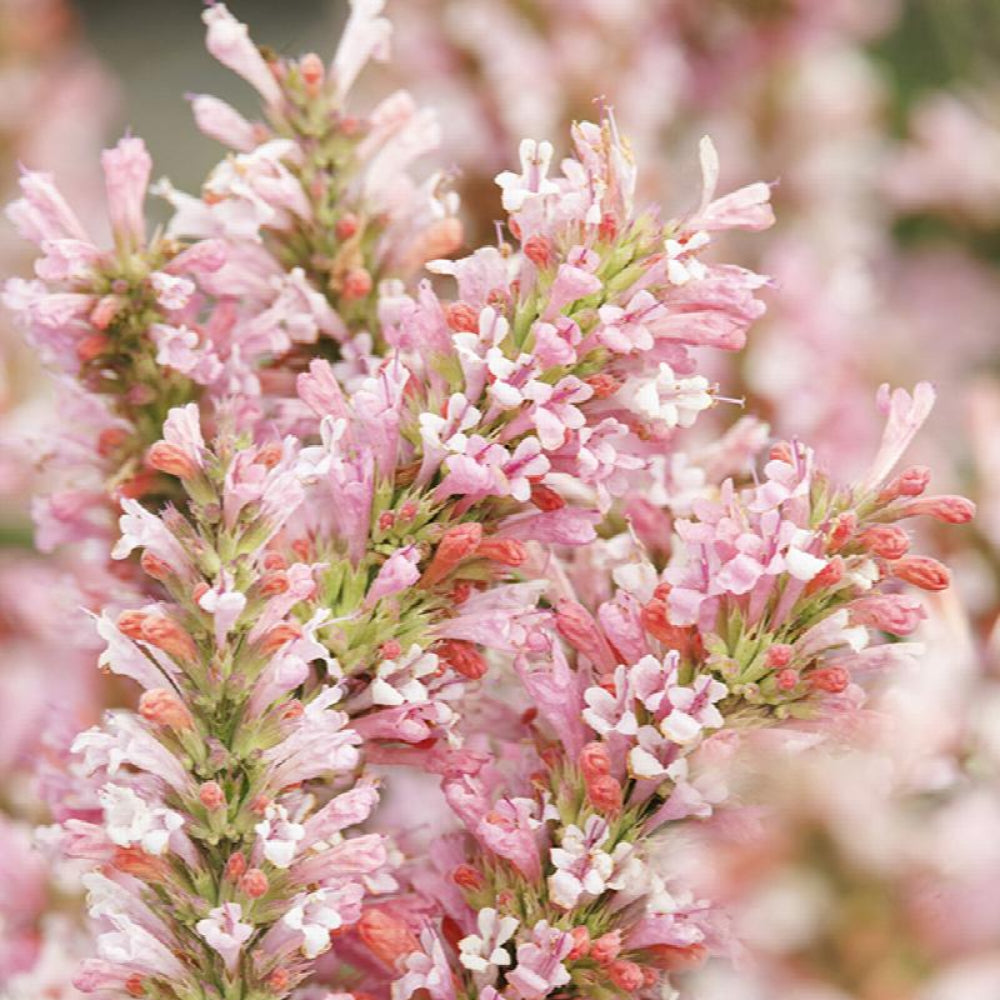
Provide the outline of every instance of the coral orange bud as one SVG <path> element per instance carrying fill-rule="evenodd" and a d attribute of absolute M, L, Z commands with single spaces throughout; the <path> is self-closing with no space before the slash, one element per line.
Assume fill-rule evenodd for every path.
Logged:
<path fill-rule="evenodd" d="M 558 492 L 543 484 L 532 484 L 531 489 L 531 501 L 540 511 L 549 512 L 562 509 L 566 506 L 566 501 Z"/>
<path fill-rule="evenodd" d="M 778 671 L 776 678 L 777 687 L 782 691 L 791 691 L 799 684 L 799 675 L 797 671 L 791 668 L 785 668 Z"/>
<path fill-rule="evenodd" d="M 364 911 L 357 925 L 357 931 L 362 941 L 375 956 L 390 967 L 394 967 L 400 959 L 412 953 L 421 951 L 420 945 L 414 934 L 403 921 L 381 909 L 369 908 Z"/>
<path fill-rule="evenodd" d="M 685 947 L 680 947 L 663 944 L 656 944 L 643 949 L 649 956 L 650 964 L 664 971 L 683 971 L 696 968 L 704 963 L 708 955 L 708 950 L 704 945 L 696 944 Z"/>
<path fill-rule="evenodd" d="M 146 455 L 146 461 L 149 466 L 157 470 L 177 477 L 184 480 L 193 478 L 198 473 L 198 467 L 194 460 L 179 447 L 165 441 L 158 441 L 151 446 Z"/>
<path fill-rule="evenodd" d="M 160 882 L 167 878 L 169 873 L 169 866 L 165 859 L 148 854 L 140 848 L 134 847 L 116 847 L 113 854 L 111 863 L 118 870 L 148 882 Z"/>
<path fill-rule="evenodd" d="M 137 998 L 145 997 L 146 993 L 142 978 L 139 974 L 133 974 L 125 981 L 124 986 L 125 990 L 130 997 Z"/>
<path fill-rule="evenodd" d="M 172 575 L 173 571 L 170 565 L 150 551 L 146 549 L 140 558 L 140 564 L 144 572 L 149 576 L 154 579 L 162 581 L 167 580 Z"/>
<path fill-rule="evenodd" d="M 269 886 L 268 878 L 264 872 L 257 868 L 249 868 L 240 880 L 240 887 L 245 894 L 252 899 L 256 899 L 261 897 L 267 893 Z"/>
<path fill-rule="evenodd" d="M 245 856 L 240 852 L 235 852 L 228 858 L 225 869 L 225 877 L 234 882 L 240 879 L 247 869 Z"/>
<path fill-rule="evenodd" d="M 601 776 L 609 774 L 611 769 L 611 760 L 607 747 L 603 743 L 594 741 L 587 744 L 582 748 L 578 759 L 578 763 L 585 778 L 589 781 Z"/>
<path fill-rule="evenodd" d="M 901 528 L 895 525 L 875 525 L 864 530 L 859 537 L 859 542 L 874 554 L 882 558 L 890 560 L 898 559 L 905 555 L 909 548 L 910 540 L 906 532 Z"/>
<path fill-rule="evenodd" d="M 950 572 L 946 566 L 931 557 L 921 556 L 906 556 L 889 564 L 891 574 L 897 578 L 929 591 L 939 591 L 949 588 L 951 580 Z"/>
<path fill-rule="evenodd" d="M 525 255 L 533 264 L 540 269 L 548 268 L 553 262 L 555 258 L 554 251 L 551 240 L 543 235 L 537 234 L 528 238 L 522 248 Z"/>
<path fill-rule="evenodd" d="M 445 640 L 435 645 L 433 650 L 441 660 L 453 669 L 457 673 L 472 680 L 478 680 L 487 672 L 488 666 L 485 659 L 471 643 L 461 640 Z"/>
<path fill-rule="evenodd" d="M 598 811 L 612 815 L 620 812 L 623 802 L 623 792 L 621 784 L 609 774 L 598 774 L 586 782 L 586 789 L 588 800 Z"/>
<path fill-rule="evenodd" d="M 976 505 L 971 501 L 961 496 L 953 495 L 939 495 L 941 496 L 922 497 L 907 504 L 903 512 L 903 516 L 930 516 L 942 522 L 952 524 L 964 524 L 970 522 L 975 515 Z"/>
<path fill-rule="evenodd" d="M 448 304 L 445 308 L 445 319 L 449 328 L 455 332 L 477 332 L 479 324 L 479 311 L 466 303 L 460 301 Z"/>
<path fill-rule="evenodd" d="M 807 676 L 809 681 L 814 688 L 830 693 L 835 694 L 842 693 L 848 686 L 850 682 L 850 675 L 847 670 L 839 667 L 828 667 L 815 670 Z"/>
<path fill-rule="evenodd" d="M 289 588 L 289 582 L 287 574 L 281 570 L 266 574 L 261 580 L 260 589 L 262 595 L 268 597 L 276 596 L 287 592 Z"/>
<path fill-rule="evenodd" d="M 316 53 L 307 53 L 300 58 L 299 63 L 300 72 L 310 94 L 315 94 L 323 82 L 325 74 L 324 64 Z"/>
<path fill-rule="evenodd" d="M 475 554 L 482 540 L 483 529 L 481 524 L 474 522 L 469 522 L 453 526 L 445 531 L 438 545 L 433 558 L 421 578 L 421 584 L 426 587 L 434 584 L 442 579 L 461 562 Z"/>
<path fill-rule="evenodd" d="M 289 642 L 293 641 L 302 637 L 302 632 L 299 626 L 290 622 L 280 622 L 272 627 L 263 637 L 260 644 L 260 648 L 265 655 L 271 655 L 276 652 Z"/>
<path fill-rule="evenodd" d="M 78 359 L 83 363 L 87 363 L 108 352 L 112 345 L 111 339 L 105 334 L 96 333 L 85 336 L 77 342 L 75 352 Z"/>
<path fill-rule="evenodd" d="M 837 585 L 843 579 L 845 572 L 845 565 L 841 556 L 834 556 L 806 586 L 805 591 L 806 595 L 811 595 L 823 589 Z"/>
<path fill-rule="evenodd" d="M 913 466 L 905 469 L 886 485 L 880 493 L 878 499 L 883 505 L 902 496 L 914 497 L 919 496 L 923 493 L 930 481 L 930 470 L 924 466 Z"/>
<path fill-rule="evenodd" d="M 772 669 L 779 669 L 785 667 L 790 661 L 794 652 L 790 645 L 783 643 L 774 643 L 768 650 L 766 654 L 766 664 Z"/>
<path fill-rule="evenodd" d="M 476 555 L 507 566 L 514 567 L 522 565 L 527 558 L 527 551 L 522 541 L 514 539 L 489 538 L 482 541 L 476 551 Z"/>
<path fill-rule="evenodd" d="M 593 942 L 590 949 L 590 957 L 603 966 L 615 960 L 621 951 L 622 943 L 622 933 L 619 929 L 604 934 Z"/>
<path fill-rule="evenodd" d="M 173 658 L 184 661 L 196 660 L 198 653 L 197 647 L 191 636 L 177 623 L 165 616 L 148 614 L 142 624 L 142 637 L 145 641 L 169 654 Z"/>
<path fill-rule="evenodd" d="M 570 932 L 573 943 L 570 952 L 566 955 L 567 960 L 572 961 L 586 956 L 590 952 L 591 943 L 589 931 L 586 926 L 574 926 Z"/>
<path fill-rule="evenodd" d="M 358 217 L 353 213 L 347 212 L 335 223 L 335 234 L 338 240 L 343 241 L 349 239 L 355 235 L 360 227 L 360 223 Z"/>
<path fill-rule="evenodd" d="M 372 292 L 373 282 L 370 274 L 365 268 L 355 268 L 348 272 L 343 280 L 341 290 L 342 297 L 346 300 L 358 300 L 366 297 Z"/>
<path fill-rule="evenodd" d="M 858 521 L 857 516 L 852 510 L 838 515 L 834 521 L 829 533 L 827 545 L 827 552 L 832 553 L 839 551 L 846 543 L 856 530 Z"/>
<path fill-rule="evenodd" d="M 144 691 L 139 701 L 139 713 L 147 721 L 157 725 L 166 726 L 178 732 L 193 728 L 193 720 L 189 710 L 174 691 L 166 688 L 155 688 Z"/>
<path fill-rule="evenodd" d="M 645 979 L 642 969 L 638 964 L 625 960 L 618 960 L 611 963 L 607 969 L 608 976 L 616 986 L 628 993 L 633 993 L 643 986 Z"/>
<path fill-rule="evenodd" d="M 477 891 L 485 886 L 485 880 L 482 874 L 475 868 L 467 864 L 460 864 L 453 871 L 451 876 L 453 881 L 462 888 L 468 891 Z"/>
<path fill-rule="evenodd" d="M 289 988 L 291 982 L 289 973 L 284 968 L 277 968 L 268 977 L 267 981 L 268 985 L 273 992 L 280 996 L 284 995 Z M 354 994 L 356 1000 L 358 995 Z"/>
<path fill-rule="evenodd" d="M 214 781 L 209 781 L 202 784 L 199 789 L 199 798 L 202 804 L 208 809 L 213 811 L 219 809 L 225 805 L 225 795 L 220 785 Z"/>
<path fill-rule="evenodd" d="M 104 331 L 112 322 L 123 304 L 122 299 L 114 295 L 106 295 L 99 300 L 91 311 L 89 318 L 91 323 L 99 330 Z"/>
<path fill-rule="evenodd" d="M 146 618 L 146 613 L 136 610 L 125 610 L 118 617 L 116 625 L 121 633 L 134 640 L 143 638 L 142 630 L 142 626 Z"/>
<path fill-rule="evenodd" d="M 599 373 L 584 379 L 585 383 L 593 390 L 595 399 L 605 399 L 615 394 L 621 387 L 622 383 L 612 375 L 605 373 Z"/>
<path fill-rule="evenodd" d="M 108 457 L 125 444 L 129 438 L 129 432 L 122 428 L 118 427 L 112 427 L 103 429 L 98 437 L 97 446 L 98 453 L 102 457 Z"/>

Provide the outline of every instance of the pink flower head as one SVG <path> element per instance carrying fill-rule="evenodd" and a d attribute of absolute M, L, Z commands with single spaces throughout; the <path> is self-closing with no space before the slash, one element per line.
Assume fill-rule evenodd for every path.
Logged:
<path fill-rule="evenodd" d="M 211 910 L 208 917 L 198 922 L 194 927 L 197 932 L 222 958 L 227 971 L 232 975 L 235 971 L 243 945 L 254 934 L 254 925 L 242 922 L 242 908 L 239 903 L 229 902 Z"/>
<path fill-rule="evenodd" d="M 276 107 L 281 104 L 283 97 L 281 90 L 269 66 L 249 36 L 247 26 L 236 20 L 223 3 L 214 3 L 203 12 L 202 19 L 207 27 L 206 46 L 211 55 L 228 68 L 243 78 L 253 86 L 269 105 Z"/>
<path fill-rule="evenodd" d="M 144 202 L 152 166 L 152 162 L 143 140 L 133 137 L 124 137 L 113 149 L 105 150 L 101 158 L 106 184 L 109 216 L 116 243 L 120 249 L 127 251 L 142 248 L 145 244 L 145 225 Z"/>

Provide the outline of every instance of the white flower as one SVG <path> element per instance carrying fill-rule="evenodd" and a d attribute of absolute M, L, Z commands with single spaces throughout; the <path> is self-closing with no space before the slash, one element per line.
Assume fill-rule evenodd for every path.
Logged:
<path fill-rule="evenodd" d="M 612 876 L 616 866 L 616 860 L 631 849 L 626 845 L 618 845 L 625 848 L 625 853 L 616 849 L 614 857 L 601 849 L 608 838 L 608 826 L 604 820 L 592 815 L 587 821 L 583 830 L 572 824 L 562 834 L 561 847 L 552 847 L 550 857 L 556 872 L 548 878 L 549 895 L 556 904 L 566 909 L 570 909 L 577 905 L 583 895 L 594 898 L 613 886 Z"/>
<path fill-rule="evenodd" d="M 708 380 L 702 376 L 678 378 L 667 363 L 661 362 L 655 377 L 637 377 L 628 379 L 616 394 L 616 398 L 630 411 L 647 420 L 664 424 L 669 428 L 692 426 L 699 413 L 711 407 L 713 401 Z"/>
<path fill-rule="evenodd" d="M 488 973 L 491 983 L 495 976 L 494 970 L 511 963 L 511 956 L 503 946 L 511 938 L 520 921 L 513 917 L 498 917 L 497 911 L 491 907 L 480 910 L 477 919 L 479 934 L 470 935 L 459 941 L 459 961 L 466 968 L 480 976 Z"/>
<path fill-rule="evenodd" d="M 181 828 L 184 821 L 180 814 L 163 807 L 153 807 L 130 789 L 108 783 L 99 790 L 98 797 L 104 810 L 105 826 L 109 837 L 117 846 L 126 847 L 138 845 L 147 853 L 157 856 L 162 855 L 167 847 L 171 833 Z"/>
<path fill-rule="evenodd" d="M 337 930 L 347 922 L 351 922 L 360 916 L 359 904 L 364 891 L 358 883 L 348 883 L 337 891 L 322 889 L 299 897 L 283 918 L 283 922 L 292 929 L 301 932 L 303 936 L 301 948 L 306 958 L 313 959 L 330 948 L 330 933 Z M 340 910 L 350 908 L 349 919 L 345 921 L 345 916 Z"/>
<path fill-rule="evenodd" d="M 231 973 L 235 971 L 242 946 L 254 934 L 254 925 L 241 922 L 242 908 L 240 904 L 230 902 L 211 910 L 208 917 L 198 922 L 195 926 L 197 933 L 222 957 L 227 970 Z"/>
<path fill-rule="evenodd" d="M 376 669 L 376 675 L 371 686 L 372 700 L 377 705 L 398 706 L 406 703 L 419 704 L 427 702 L 429 698 L 428 691 L 420 679 L 435 672 L 438 667 L 438 658 L 434 653 L 425 652 L 418 644 L 413 644 L 406 654 L 395 660 L 383 660 Z"/>
<path fill-rule="evenodd" d="M 271 804 L 265 811 L 265 820 L 255 825 L 255 830 L 263 842 L 263 850 L 265 858 L 278 868 L 286 869 L 290 866 L 295 855 L 298 841 L 303 839 L 305 831 L 303 825 L 289 821 L 285 806 Z"/>

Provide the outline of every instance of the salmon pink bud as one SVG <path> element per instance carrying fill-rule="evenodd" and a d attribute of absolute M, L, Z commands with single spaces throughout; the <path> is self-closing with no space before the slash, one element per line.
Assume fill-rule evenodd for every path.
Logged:
<path fill-rule="evenodd" d="M 775 678 L 778 689 L 782 691 L 791 691 L 799 684 L 799 676 L 798 672 L 790 668 L 785 668 L 778 671 Z"/>
<path fill-rule="evenodd" d="M 212 811 L 218 810 L 224 806 L 226 801 L 224 793 L 220 785 L 214 781 L 209 781 L 202 784 L 199 789 L 199 798 L 202 804 L 208 809 Z"/>
<path fill-rule="evenodd" d="M 482 541 L 476 551 L 476 555 L 507 566 L 514 567 L 522 565 L 527 558 L 527 550 L 521 541 L 514 539 L 489 538 Z"/>
<path fill-rule="evenodd" d="M 857 515 L 852 511 L 848 511 L 837 516 L 832 525 L 828 538 L 827 551 L 833 553 L 839 551 L 856 531 L 858 522 Z"/>
<path fill-rule="evenodd" d="M 276 596 L 287 592 L 289 588 L 289 581 L 286 573 L 280 570 L 265 575 L 261 580 L 260 589 L 262 595 L 268 597 Z"/>
<path fill-rule="evenodd" d="M 373 284 L 371 276 L 365 268 L 355 268 L 348 272 L 342 281 L 341 293 L 344 299 L 349 301 L 362 299 L 368 296 L 372 290 Z"/>
<path fill-rule="evenodd" d="M 533 484 L 531 487 L 531 502 L 540 510 L 547 512 L 559 510 L 566 506 L 566 502 L 561 495 L 549 487 L 542 484 Z"/>
<path fill-rule="evenodd" d="M 551 241 L 544 235 L 537 234 L 530 237 L 523 245 L 523 252 L 528 259 L 540 269 L 548 268 L 554 262 L 554 251 Z"/>
<path fill-rule="evenodd" d="M 782 643 L 774 643 L 768 650 L 766 654 L 766 661 L 768 666 L 772 669 L 778 669 L 786 666 L 790 661 L 792 657 L 793 651 L 790 645 Z"/>
<path fill-rule="evenodd" d="M 111 862 L 114 868 L 122 872 L 148 882 L 160 882 L 167 878 L 169 871 L 169 866 L 165 859 L 147 853 L 139 847 L 116 847 Z"/>
<path fill-rule="evenodd" d="M 878 497 L 879 501 L 884 504 L 903 496 L 912 497 L 920 496 L 925 490 L 930 481 L 930 470 L 924 466 L 912 466 L 902 471 L 882 489 Z"/>
<path fill-rule="evenodd" d="M 811 595 L 823 589 L 836 586 L 843 579 L 845 572 L 845 565 L 843 559 L 839 556 L 834 556 L 806 586 L 805 593 Z"/>
<path fill-rule="evenodd" d="M 343 241 L 347 240 L 354 236 L 358 230 L 360 225 L 359 219 L 355 214 L 348 212 L 343 215 L 335 224 L 335 234 L 338 240 Z"/>
<path fill-rule="evenodd" d="M 394 659 L 401 655 L 402 651 L 402 646 L 397 640 L 393 639 L 387 641 L 381 646 L 379 651 L 380 655 L 383 659 Z"/>
<path fill-rule="evenodd" d="M 137 974 L 133 974 L 125 981 L 124 986 L 127 993 L 130 997 L 137 998 L 145 997 L 146 993 L 141 976 Z"/>
<path fill-rule="evenodd" d="M 247 869 L 246 860 L 244 856 L 241 852 L 235 852 L 228 858 L 225 869 L 225 877 L 234 882 L 240 879 Z"/>
<path fill-rule="evenodd" d="M 612 375 L 604 373 L 600 373 L 589 377 L 583 381 L 593 390 L 595 400 L 608 398 L 616 393 L 621 388 L 622 383 Z"/>
<path fill-rule="evenodd" d="M 111 324 L 123 303 L 119 297 L 114 295 L 106 295 L 99 300 L 91 312 L 89 318 L 91 323 L 99 330 L 104 331 Z"/>
<path fill-rule="evenodd" d="M 87 363 L 108 352 L 112 345 L 110 338 L 103 334 L 91 334 L 78 341 L 75 349 L 77 358 L 83 363 Z"/>
<path fill-rule="evenodd" d="M 272 801 L 267 795 L 261 794 L 255 797 L 250 804 L 251 812 L 259 816 L 264 816 Z"/>
<path fill-rule="evenodd" d="M 252 899 L 256 899 L 261 897 L 267 893 L 269 886 L 268 879 L 264 872 L 257 868 L 249 868 L 240 880 L 240 887 L 244 894 Z"/>
<path fill-rule="evenodd" d="M 287 569 L 288 565 L 287 561 L 281 553 L 273 551 L 269 551 L 264 557 L 262 565 L 267 572 Z"/>
<path fill-rule="evenodd" d="M 642 969 L 638 964 L 625 960 L 618 960 L 611 963 L 607 969 L 608 976 L 616 986 L 628 993 L 634 993 L 644 984 L 644 977 Z"/>
<path fill-rule="evenodd" d="M 618 222 L 615 216 L 611 212 L 606 212 L 602 216 L 598 231 L 600 239 L 606 242 L 611 242 L 615 240 L 618 230 Z"/>
<path fill-rule="evenodd" d="M 362 941 L 375 956 L 390 967 L 395 967 L 398 960 L 421 949 L 417 939 L 407 925 L 401 920 L 382 910 L 371 908 L 365 910 L 357 924 L 357 932 Z"/>
<path fill-rule="evenodd" d="M 643 949 L 649 956 L 650 963 L 657 968 L 666 971 L 682 971 L 696 968 L 704 963 L 708 954 L 708 950 L 704 945 L 698 944 L 682 947 L 664 944 L 656 944 Z"/>
<path fill-rule="evenodd" d="M 476 522 L 468 522 L 448 528 L 442 537 L 429 566 L 425 571 L 421 581 L 424 586 L 429 586 L 439 581 L 461 562 L 475 554 L 482 540 L 483 531 L 482 525 Z"/>
<path fill-rule="evenodd" d="M 942 495 L 930 497 L 922 497 L 907 504 L 904 509 L 903 516 L 917 516 L 924 515 L 932 517 L 942 522 L 952 524 L 964 524 L 970 522 L 975 515 L 976 507 L 973 502 L 963 497 L 955 495 Z"/>
<path fill-rule="evenodd" d="M 446 640 L 435 645 L 433 650 L 443 662 L 449 666 L 457 673 L 472 680 L 479 680 L 487 672 L 488 666 L 484 658 L 471 643 L 460 640 Z"/>
<path fill-rule="evenodd" d="M 479 312 L 467 303 L 460 301 L 448 304 L 445 308 L 445 317 L 448 327 L 455 332 L 477 332 L 479 323 Z"/>
<path fill-rule="evenodd" d="M 907 556 L 890 563 L 890 571 L 893 576 L 920 588 L 930 591 L 939 591 L 949 588 L 951 580 L 948 568 L 933 558 L 924 556 Z"/>
<path fill-rule="evenodd" d="M 787 442 L 777 442 L 771 446 L 769 453 L 769 458 L 773 461 L 779 461 L 792 464 L 794 460 L 793 451 L 791 445 Z"/>
<path fill-rule="evenodd" d="M 146 617 L 146 613 L 136 610 L 129 610 L 121 612 L 117 620 L 117 627 L 121 633 L 134 640 L 143 638 L 142 627 Z"/>
<path fill-rule="evenodd" d="M 850 675 L 845 669 L 838 667 L 830 667 L 814 670 L 809 676 L 809 682 L 815 688 L 829 693 L 836 694 L 842 693 L 847 687 L 850 681 Z"/>
<path fill-rule="evenodd" d="M 557 631 L 574 649 L 586 656 L 602 669 L 610 671 L 615 667 L 614 658 L 606 639 L 592 616 L 582 605 L 565 597 L 557 603 L 555 619 Z"/>
<path fill-rule="evenodd" d="M 586 782 L 586 788 L 588 800 L 598 811 L 612 815 L 618 813 L 621 809 L 623 801 L 623 793 L 621 784 L 609 774 L 598 774 Z"/>
<path fill-rule="evenodd" d="M 851 603 L 850 610 L 852 624 L 868 626 L 900 636 L 909 635 L 917 628 L 926 615 L 920 600 L 906 594 L 874 594 Z"/>
<path fill-rule="evenodd" d="M 194 661 L 198 654 L 197 646 L 191 636 L 178 624 L 165 616 L 148 615 L 142 623 L 142 639 L 167 653 L 173 658 L 183 661 Z"/>
<path fill-rule="evenodd" d="M 315 94 L 324 81 L 325 71 L 323 62 L 316 53 L 307 53 L 299 59 L 299 68 L 302 78 L 311 94 Z"/>
<path fill-rule="evenodd" d="M 861 544 L 874 554 L 882 558 L 890 560 L 899 559 L 908 551 L 910 542 L 909 537 L 903 529 L 895 525 L 875 525 L 862 532 L 858 539 Z"/>
<path fill-rule="evenodd" d="M 452 871 L 452 880 L 462 888 L 468 891 L 477 891 L 485 886 L 485 881 L 484 877 L 478 870 L 467 864 L 460 864 Z"/>
<path fill-rule="evenodd" d="M 585 745 L 579 754 L 578 763 L 581 771 L 588 782 L 600 776 L 609 775 L 611 768 L 611 759 L 605 744 L 595 741 Z"/>
<path fill-rule="evenodd" d="M 266 655 L 271 655 L 276 652 L 289 642 L 301 638 L 302 634 L 301 628 L 292 622 L 281 622 L 272 627 L 263 637 L 260 644 L 262 652 Z"/>
<path fill-rule="evenodd" d="M 279 996 L 283 996 L 287 991 L 291 984 L 290 974 L 283 968 L 277 968 L 267 977 L 267 984 L 272 991 Z M 356 1000 L 358 1000 L 359 994 L 355 992 L 353 995 Z"/>
<path fill-rule="evenodd" d="M 148 451 L 146 457 L 147 464 L 157 470 L 177 477 L 181 479 L 189 479 L 197 475 L 198 467 L 194 460 L 179 447 L 164 441 L 159 441 L 152 445 Z"/>
<path fill-rule="evenodd" d="M 116 427 L 112 428 L 107 428 L 100 433 L 97 444 L 98 453 L 103 457 L 108 457 L 124 445 L 125 445 L 129 438 L 129 432 L 121 428 Z"/>
<path fill-rule="evenodd" d="M 193 719 L 188 709 L 174 691 L 164 688 L 155 688 L 144 691 L 139 702 L 139 713 L 147 721 L 157 725 L 166 726 L 178 732 L 193 728 Z"/>
<path fill-rule="evenodd" d="M 395 523 L 395 514 L 389 511 L 385 511 L 379 516 L 378 523 L 380 530 L 387 531 L 393 527 Z"/>
<path fill-rule="evenodd" d="M 144 572 L 149 576 L 154 579 L 162 581 L 169 579 L 173 572 L 170 565 L 150 551 L 146 549 L 140 558 L 140 564 Z"/>
<path fill-rule="evenodd" d="M 605 965 L 615 960 L 621 951 L 622 943 L 622 933 L 619 929 L 604 934 L 592 942 L 589 955 L 599 964 Z"/>
<path fill-rule="evenodd" d="M 576 926 L 571 929 L 570 934 L 573 943 L 570 951 L 565 958 L 569 961 L 576 960 L 585 956 L 590 952 L 591 944 L 589 930 L 584 926 Z"/>

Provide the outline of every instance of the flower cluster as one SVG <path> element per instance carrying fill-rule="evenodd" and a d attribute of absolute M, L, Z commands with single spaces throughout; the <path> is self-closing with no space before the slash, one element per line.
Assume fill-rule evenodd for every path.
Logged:
<path fill-rule="evenodd" d="M 312 54 L 290 60 L 258 48 L 222 3 L 206 8 L 207 49 L 260 93 L 264 121 L 252 122 L 211 96 L 192 99 L 199 128 L 231 148 L 196 197 L 156 184 L 175 212 L 164 232 L 147 237 L 143 209 L 152 167 L 143 143 L 129 136 L 102 157 L 114 248 L 97 248 L 47 174 L 26 172 L 10 217 L 41 250 L 34 281 L 11 279 L 4 297 L 67 389 L 62 407 L 73 423 L 52 453 L 66 480 L 37 509 L 40 547 L 70 546 L 84 573 L 111 560 L 119 586 L 96 600 L 101 670 L 138 684 L 68 746 L 52 739 L 43 784 L 56 823 L 40 834 L 47 850 L 79 864 L 96 941 L 74 984 L 89 995 L 167 1000 L 257 1000 L 429 995 L 432 999 L 657 996 L 669 974 L 732 947 L 722 914 L 658 859 L 660 833 L 725 805 L 721 765 L 753 728 L 837 722 L 863 698 L 851 676 L 913 655 L 911 644 L 871 643 L 870 630 L 908 636 L 922 612 L 898 584 L 946 588 L 948 571 L 932 558 L 912 556 L 900 519 L 922 514 L 961 524 L 974 513 L 963 497 L 925 497 L 926 469 L 890 474 L 933 403 L 930 386 L 882 395 L 889 427 L 871 472 L 855 487 L 833 487 L 800 442 L 774 444 L 760 477 L 739 485 L 723 476 L 755 461 L 766 433 L 750 420 L 689 456 L 687 431 L 720 400 L 705 351 L 738 351 L 763 310 L 761 274 L 712 259 L 715 233 L 771 226 L 770 186 L 757 182 L 720 196 L 716 148 L 701 140 L 701 196 L 676 220 L 635 208 L 636 162 L 612 114 L 571 127 L 571 152 L 556 166 L 551 142 L 524 140 L 518 169 L 496 176 L 506 218 L 495 243 L 458 257 L 461 232 L 443 174 L 415 181 L 412 164 L 437 144 L 435 120 L 400 93 L 361 116 L 346 101 L 364 63 L 385 56 L 390 30 L 379 0 L 356 0 L 331 65 Z M 375 807 L 416 789 L 427 795 L 411 825 L 442 828 L 430 845 L 417 829 L 386 829 Z M 585 550 L 605 552 L 610 580 L 573 591 Z"/>

